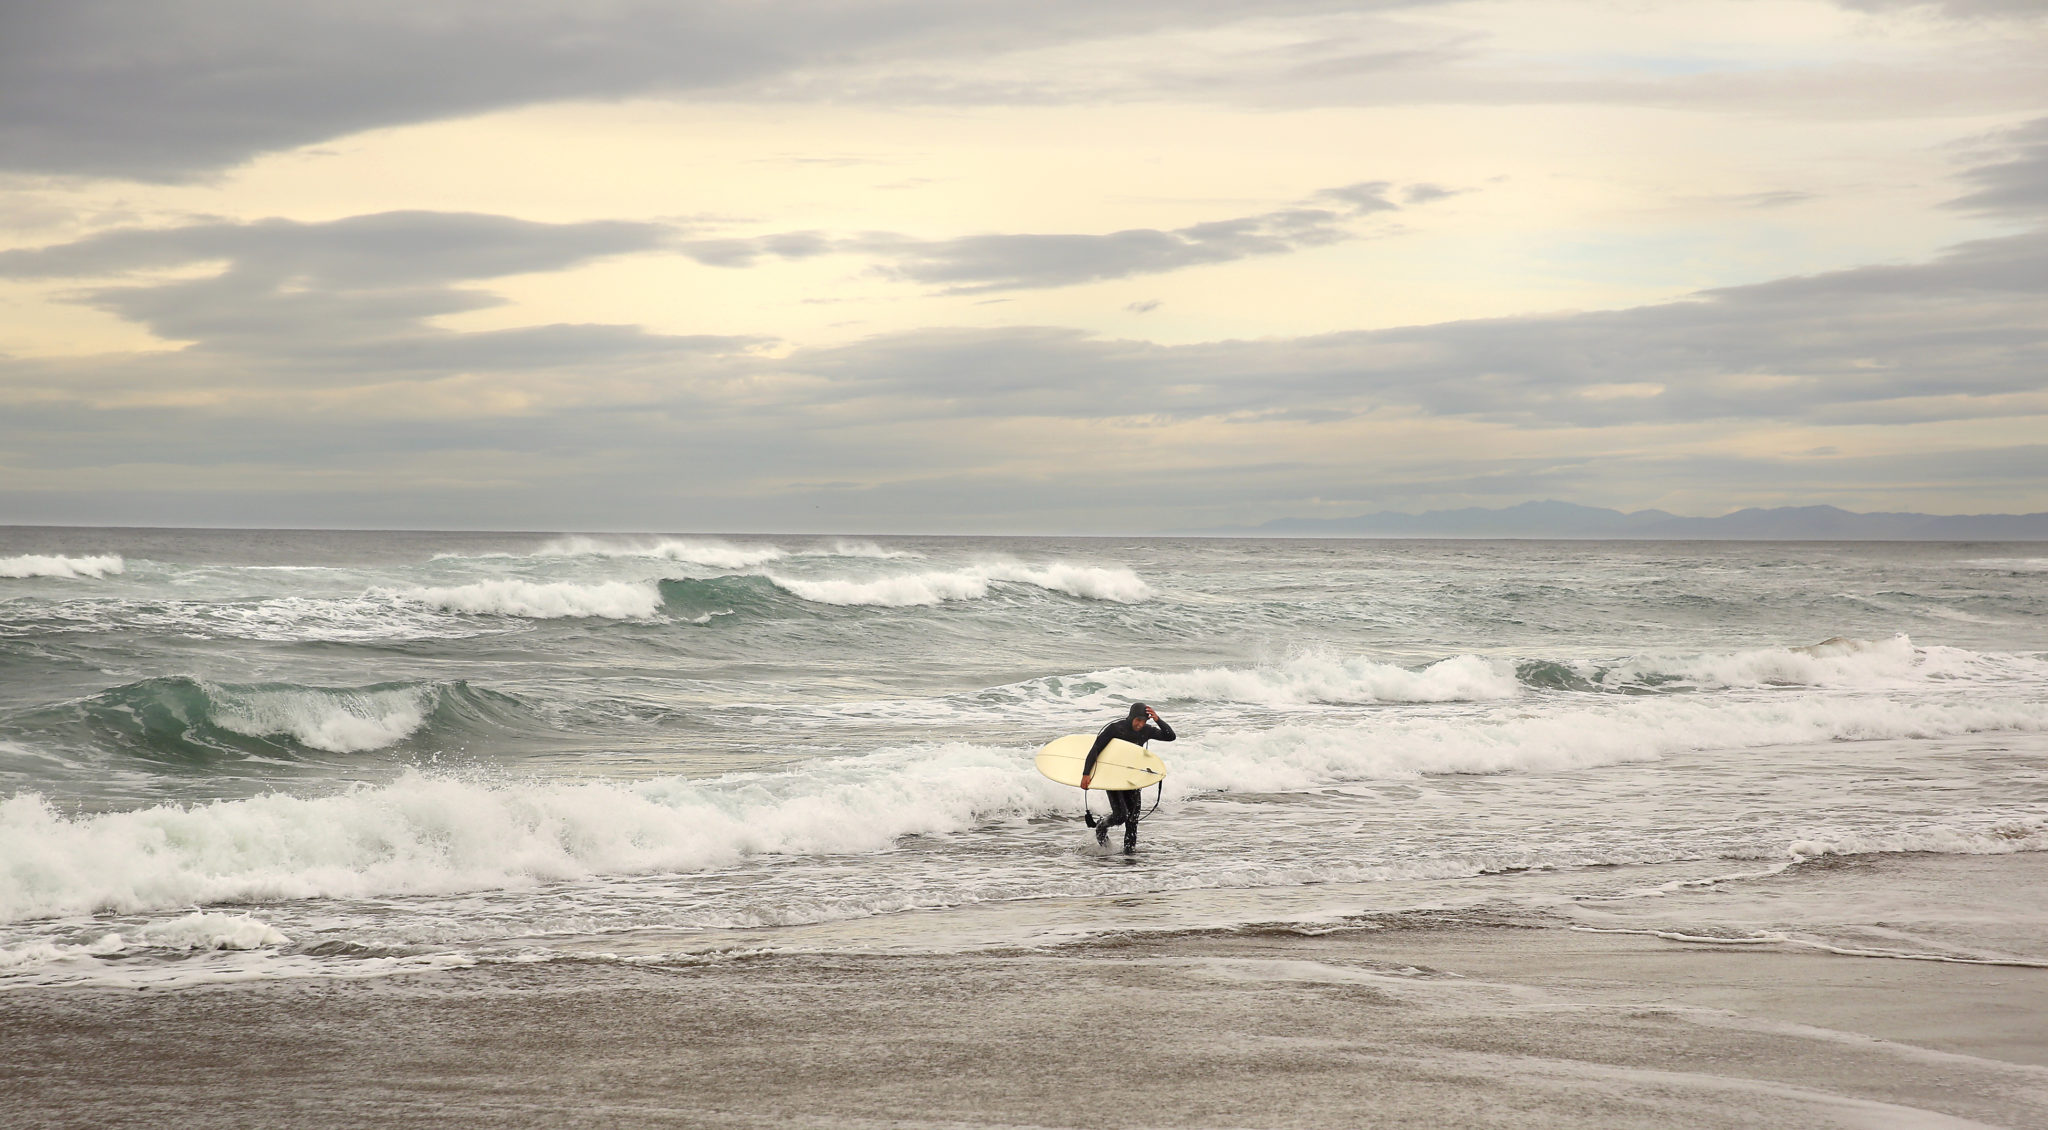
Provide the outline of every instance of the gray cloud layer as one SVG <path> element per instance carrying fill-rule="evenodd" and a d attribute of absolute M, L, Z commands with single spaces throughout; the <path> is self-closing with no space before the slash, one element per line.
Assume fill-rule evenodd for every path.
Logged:
<path fill-rule="evenodd" d="M 1976 190 L 1950 203 L 1952 207 L 1992 214 L 2027 217 L 2048 216 L 2048 117 L 2042 117 L 2008 132 L 1998 139 L 1999 158 L 1965 172 L 1965 180 L 1976 186 Z"/>
<path fill-rule="evenodd" d="M 1113 98 L 1230 99 L 1255 104 L 1372 104 L 1623 100 L 1648 105 L 1708 99 L 1780 108 L 1789 97 L 1815 113 L 1883 103 L 1889 113 L 1920 105 L 1929 82 L 1951 106 L 2008 104 L 2014 90 L 2040 90 L 2027 47 L 1952 75 L 1853 68 L 1682 76 L 1655 73 L 1574 75 L 1466 69 L 1474 45 L 1460 34 L 1409 29 L 1414 44 L 1388 45 L 1383 24 L 1334 31 L 1322 21 L 1366 21 L 1375 12 L 1432 6 L 1442 0 L 1044 0 L 756 0 L 747 3 L 628 0 L 593 5 L 535 0 L 363 0 L 345 5 L 280 4 L 272 0 L 71 0 L 0 7 L 0 170 L 178 180 L 206 175 L 258 155 L 377 127 L 411 124 L 553 101 L 672 96 L 958 104 Z M 1285 19 L 1303 20 L 1298 44 L 1159 59 L 1141 53 L 1110 70 L 989 78 L 984 63 L 1045 47 L 1254 22 L 1267 29 Z M 1948 0 L 1958 18 L 2038 15 L 2035 0 Z M 1871 10 L 1913 6 L 1900 0 L 1840 0 Z"/>
<path fill-rule="evenodd" d="M 15 491 L 6 517 L 30 519 L 62 501 L 72 519 L 137 520 L 116 507 L 143 467 L 191 505 L 178 520 L 198 520 L 234 499 L 243 520 L 348 519 L 375 496 L 402 510 L 393 520 L 456 524 L 793 526 L 826 506 L 838 527 L 944 528 L 918 518 L 926 506 L 1000 518 L 1010 528 L 1073 526 L 1105 492 L 1163 506 L 1160 525 L 1219 523 L 1313 498 L 1430 505 L 1450 494 L 1514 502 L 1531 492 L 1588 497 L 1706 474 L 1728 484 L 1806 482 L 1848 500 L 1855 490 L 2011 489 L 2038 481 L 2039 449 L 1930 453 L 1914 459 L 1652 455 L 1640 451 L 1644 426 L 1701 435 L 1767 425 L 1908 424 L 2043 412 L 2048 343 L 2048 232 L 1977 241 L 1921 265 L 1869 267 L 1703 293 L 1689 300 L 1621 311 L 1477 321 L 1295 339 L 1163 346 L 1048 328 L 919 331 L 767 359 L 731 339 L 666 337 L 627 327 L 565 326 L 459 334 L 418 326 L 419 298 L 359 248 L 331 257 L 332 230 L 281 229 L 292 252 L 243 249 L 248 232 L 170 233 L 157 240 L 102 238 L 0 261 L 10 271 L 43 273 L 188 255 L 229 254 L 231 275 L 297 280 L 298 299 L 376 307 L 338 322 L 238 313 L 246 301 L 294 302 L 285 289 L 210 290 L 189 281 L 96 291 L 88 300 L 198 336 L 190 350 L 121 358 L 0 361 L 9 477 L 68 482 L 122 466 L 129 486 L 102 495 L 67 486 Z M 1016 477 L 1014 428 L 1031 420 L 1143 429 L 1200 419 L 1214 436 L 1246 431 L 1241 455 L 1167 473 L 1079 463 Z M 1573 429 L 1546 458 L 1454 449 L 1395 459 L 1360 450 L 1340 464 L 1250 436 L 1263 423 L 1282 421 L 1306 444 L 1316 428 L 1391 413 L 1402 419 L 1492 421 L 1536 434 Z M 489 217 L 365 217 L 420 229 L 446 281 L 642 245 L 652 234 L 581 225 L 496 228 L 525 249 L 482 254 L 434 224 L 489 231 Z M 289 505 L 249 486 L 251 466 L 293 484 Z M 328 403 L 305 396 L 364 385 L 382 388 L 373 398 Z M 184 404 L 164 394 L 226 387 L 238 394 Z M 178 484 L 234 469 L 215 494 Z"/>
<path fill-rule="evenodd" d="M 1362 7 L 1331 0 L 1211 0 L 1104 4 L 1057 0 L 1029 4 L 952 0 L 774 0 L 692 3 L 634 0 L 600 4 L 477 0 L 362 0 L 341 6 L 277 3 L 272 0 L 68 0 L 64 3 L 6 5 L 0 27 L 0 168 L 180 180 L 260 154 L 374 127 L 420 122 L 548 101 L 701 92 L 814 68 L 922 57 L 973 57 L 1081 39 L 1266 16 Z M 1432 0 L 1386 0 L 1363 7 L 1405 6 Z"/>
<path fill-rule="evenodd" d="M 55 247 L 0 252 L 0 278 L 103 278 L 223 264 L 218 274 L 101 286 L 82 292 L 76 300 L 143 325 L 164 339 L 195 342 L 194 352 L 243 356 L 252 374 L 319 371 L 340 379 L 476 368 L 525 369 L 644 353 L 676 342 L 732 344 L 735 339 L 658 339 L 632 327 L 566 326 L 461 334 L 430 327 L 428 318 L 497 306 L 500 298 L 462 284 L 525 273 L 560 270 L 603 257 L 660 247 L 672 234 L 664 225 L 623 222 L 546 224 L 475 213 L 392 212 L 318 223 L 271 220 L 250 223 L 208 222 L 178 228 L 117 230 Z M 111 366 L 115 371 L 152 363 L 140 358 Z"/>
<path fill-rule="evenodd" d="M 172 229 L 112 231 L 56 247 L 0 253 L 0 277 L 97 280 L 78 299 L 194 345 L 174 351 L 107 357 L 0 360 L 0 469 L 9 483 L 0 520 L 404 522 L 432 525 L 796 528 L 1084 528 L 1104 495 L 1159 507 L 1159 525 L 1217 525 L 1336 499 L 1363 509 L 1562 494 L 1627 503 L 1647 488 L 1694 481 L 1798 487 L 1851 503 L 1860 489 L 1941 500 L 1943 491 L 2037 497 L 2048 450 L 2036 442 L 1962 450 L 1934 445 L 1900 456 L 1658 454 L 1655 436 L 1730 437 L 1761 426 L 1907 425 L 2042 415 L 2048 408 L 2048 228 L 1973 241 L 1922 264 L 1872 266 L 1699 293 L 1690 299 L 1618 311 L 1483 320 L 1291 339 L 1160 346 L 1054 328 L 925 330 L 770 358 L 738 338 L 659 335 L 632 326 L 564 325 L 486 332 L 440 330 L 432 316 L 489 305 L 488 280 L 675 246 L 673 229 L 642 223 L 540 224 L 493 216 L 406 212 L 318 223 L 209 221 Z M 1317 428 L 1379 418 L 1506 425 L 1548 451 L 1509 457 L 1451 446 L 1399 457 L 1345 446 L 1316 455 Z M 1075 436 L 1108 420 L 1137 442 L 1150 427 L 1197 420 L 1219 453 L 1198 465 L 1139 469 L 1082 456 L 1060 466 L 1035 447 L 1046 427 Z M 2043 217 L 2048 174 L 2038 121 L 2003 138 L 1959 205 L 2017 219 Z M 889 262 L 943 264 L 932 285 L 983 285 L 1112 269 L 1124 261 L 1091 243 L 1034 277 L 1032 255 L 975 259 L 964 241 L 938 241 Z M 1296 231 L 1287 211 L 1166 232 L 1190 246 Z M 1322 194 L 1356 208 L 1411 195 L 1367 184 Z M 757 254 L 811 253 L 798 242 Z"/>

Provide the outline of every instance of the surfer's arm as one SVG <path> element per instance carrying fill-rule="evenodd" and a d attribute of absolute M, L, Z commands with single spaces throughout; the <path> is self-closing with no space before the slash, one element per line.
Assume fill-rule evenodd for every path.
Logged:
<path fill-rule="evenodd" d="M 1084 761 L 1082 776 L 1082 787 L 1086 788 L 1089 781 L 1092 776 L 1093 769 L 1098 757 L 1112 739 L 1111 731 L 1106 727 L 1096 738 Z"/>
<path fill-rule="evenodd" d="M 1176 734 L 1170 725 L 1154 713 L 1150 720 L 1150 728 L 1157 731 L 1145 735 L 1148 739 L 1169 742 L 1176 741 Z"/>

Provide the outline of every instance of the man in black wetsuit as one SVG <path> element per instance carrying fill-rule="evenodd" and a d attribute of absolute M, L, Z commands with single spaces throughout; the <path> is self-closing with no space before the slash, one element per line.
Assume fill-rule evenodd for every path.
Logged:
<path fill-rule="evenodd" d="M 1173 730 L 1148 705 L 1133 702 L 1125 719 L 1109 724 L 1097 736 L 1084 762 L 1081 787 L 1085 790 L 1089 785 L 1097 759 L 1111 740 L 1120 739 L 1143 747 L 1150 738 L 1170 742 L 1177 738 Z M 1142 789 L 1106 791 L 1112 810 L 1110 815 L 1096 824 L 1097 842 L 1107 845 L 1110 826 L 1124 824 L 1124 850 L 1126 854 L 1134 853 L 1141 807 Z"/>

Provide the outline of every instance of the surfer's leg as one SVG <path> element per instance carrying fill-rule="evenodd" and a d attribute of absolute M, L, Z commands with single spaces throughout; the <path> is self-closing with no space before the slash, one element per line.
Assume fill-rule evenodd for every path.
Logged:
<path fill-rule="evenodd" d="M 1098 842 L 1107 845 L 1109 830 L 1113 825 L 1130 823 L 1130 812 L 1128 802 L 1129 791 L 1107 791 L 1105 794 L 1110 806 L 1110 814 L 1102 819 L 1096 828 Z"/>
<path fill-rule="evenodd" d="M 1105 827 L 1110 824 L 1121 824 L 1125 827 L 1124 842 L 1127 849 L 1135 845 L 1140 793 L 1134 790 L 1121 790 L 1108 793 L 1113 815 L 1105 822 Z"/>

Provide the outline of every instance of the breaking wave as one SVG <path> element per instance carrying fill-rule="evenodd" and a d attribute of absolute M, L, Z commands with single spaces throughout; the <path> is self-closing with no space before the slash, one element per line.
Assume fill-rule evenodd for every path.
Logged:
<path fill-rule="evenodd" d="M 1467 655 L 1448 658 L 1418 670 L 1356 657 L 1347 658 L 1318 653 L 1298 656 L 1276 665 L 1248 668 L 1216 667 L 1176 673 L 1149 673 L 1124 668 L 1091 676 L 1125 697 L 1161 700 L 1228 701 L 1269 705 L 1403 703 L 1478 701 L 1513 698 L 1522 691 L 1513 663 Z"/>
<path fill-rule="evenodd" d="M 2017 677 L 2038 679 L 2048 675 L 2048 662 L 2037 656 L 1989 654 L 1942 646 L 1918 647 L 1904 634 L 1877 641 L 1835 637 L 1814 645 L 1769 647 L 1734 652 L 1685 655 L 1649 654 L 1610 664 L 1586 661 L 1526 663 L 1520 671 L 1524 683 L 1570 689 L 1632 691 L 1741 688 L 1774 686 L 1879 689 L 1958 680 L 2001 682 Z"/>
<path fill-rule="evenodd" d="M 1990 684 L 2048 679 L 2048 657 L 1981 653 L 1950 647 L 1916 647 L 1904 635 L 1873 643 L 1839 638 L 1814 645 L 1692 655 L 1649 655 L 1613 661 L 1486 658 L 1468 653 L 1413 667 L 1321 651 L 1302 652 L 1281 661 L 1249 667 L 1218 666 L 1177 672 L 1123 668 L 1035 681 L 1037 688 L 1061 698 L 1095 697 L 1192 702 L 1232 702 L 1270 706 L 1477 702 L 1513 699 L 1529 691 L 1553 690 L 1641 694 L 1739 688 L 1794 687 L 1872 690 L 1962 681 Z"/>
<path fill-rule="evenodd" d="M 499 615 L 541 619 L 573 618 L 646 619 L 655 616 L 662 599 L 655 583 L 612 581 L 591 583 L 537 582 L 504 579 L 447 587 L 420 587 L 401 590 L 373 589 L 370 596 L 387 596 L 441 610 L 474 615 Z"/>
<path fill-rule="evenodd" d="M 501 731 L 522 724 L 522 712 L 517 700 L 458 681 L 439 683 L 395 683 L 356 688 L 327 688 L 287 684 L 231 685 L 181 677 L 163 677 L 119 686 L 71 703 L 42 709 L 19 720 L 26 730 L 75 735 L 148 759 L 203 763 L 224 755 L 292 757 L 311 751 L 346 755 L 390 748 L 417 737 L 434 736 L 445 740 Z"/>
<path fill-rule="evenodd" d="M 650 558 L 728 570 L 749 568 L 786 558 L 788 553 L 775 545 L 738 545 L 717 539 L 674 539 L 610 541 L 573 535 L 550 542 L 532 555 L 538 557 Z"/>
<path fill-rule="evenodd" d="M 1221 791 L 1285 791 L 1350 780 L 1394 780 L 1430 775 L 1561 771 L 1656 760 L 1678 753 L 1712 749 L 1738 750 L 1833 741 L 1947 737 L 1983 731 L 2048 731 L 2048 704 L 2014 703 L 1971 705 L 1902 702 L 1878 698 L 1849 699 L 1798 697 L 1777 702 L 1715 703 L 1701 699 L 1666 699 L 1599 708 L 1564 708 L 1494 721 L 1433 718 L 1398 719 L 1369 727 L 1284 727 L 1213 743 L 1196 738 L 1174 745 L 1175 774 L 1182 788 Z"/>
<path fill-rule="evenodd" d="M 934 570 L 861 579 L 808 579 L 766 573 L 771 583 L 806 601 L 830 605 L 897 607 L 922 606 L 984 598 L 995 584 L 1023 584 L 1082 598 L 1134 604 L 1151 598 L 1152 588 L 1128 568 L 1083 566 L 1057 562 L 1042 567 L 1009 562 L 990 562 L 955 570 Z"/>
<path fill-rule="evenodd" d="M 489 784 L 409 771 L 392 784 L 309 798 L 277 794 L 192 806 L 172 804 L 112 813 L 66 815 L 32 792 L 0 803 L 0 920 L 308 897 L 353 897 L 513 888 L 606 875 L 696 871 L 732 865 L 750 856 L 870 853 L 891 850 L 904 835 L 958 833 L 989 822 L 1071 809 L 1072 793 L 1035 773 L 1026 749 L 947 743 L 807 762 L 795 767 L 714 778 Z M 1359 780 L 1401 780 L 1423 775 L 1540 772 L 1651 760 L 1690 750 L 1740 751 L 1799 742 L 2048 729 L 2048 703 L 1965 706 L 1800 698 L 1777 704 L 1712 704 L 1702 700 L 1660 699 L 1600 711 L 1566 710 L 1496 721 L 1431 717 L 1350 729 L 1296 727 L 1175 744 L 1175 790 L 1273 793 Z M 2039 837 L 2035 829 L 2005 840 L 2018 851 Z"/>
<path fill-rule="evenodd" d="M 73 556 L 51 555 L 23 555 L 0 559 L 0 578 L 19 579 L 37 577 L 76 579 L 90 578 L 97 579 L 125 572 L 125 562 L 120 555 Z"/>

